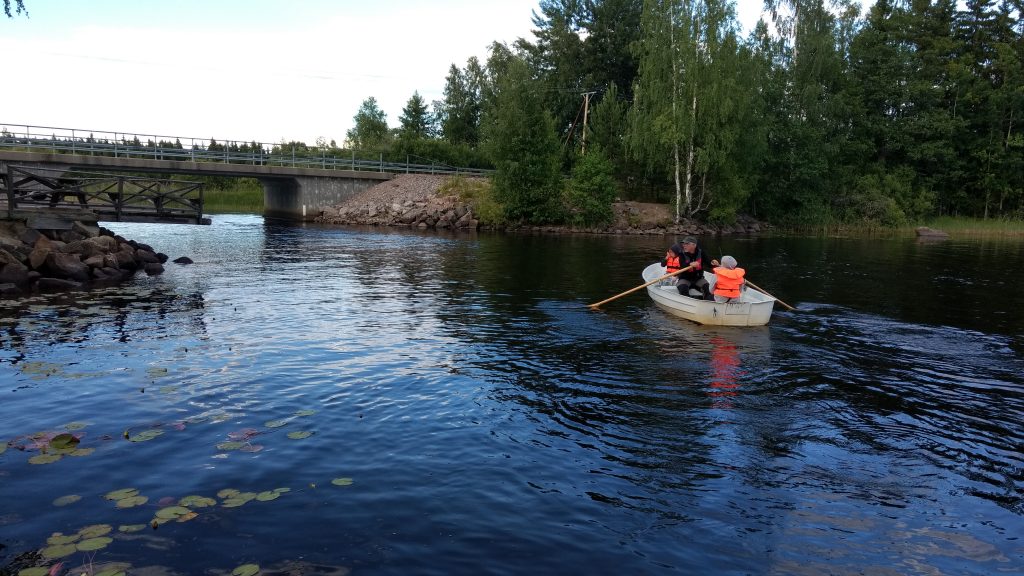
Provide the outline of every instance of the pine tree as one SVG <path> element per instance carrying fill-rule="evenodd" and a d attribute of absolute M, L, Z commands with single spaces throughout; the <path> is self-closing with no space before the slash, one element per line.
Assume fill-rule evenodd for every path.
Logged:
<path fill-rule="evenodd" d="M 427 106 L 417 90 L 406 104 L 399 119 L 400 121 L 399 137 L 408 140 L 426 139 L 433 136 L 433 119 L 429 113 Z"/>

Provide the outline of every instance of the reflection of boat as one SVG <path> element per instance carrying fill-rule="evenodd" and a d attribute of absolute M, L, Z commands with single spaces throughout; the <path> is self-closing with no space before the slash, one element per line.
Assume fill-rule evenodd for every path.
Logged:
<path fill-rule="evenodd" d="M 672 314 L 701 324 L 735 326 L 758 326 L 767 324 L 772 314 L 775 298 L 755 290 L 749 289 L 743 291 L 739 302 L 719 303 L 680 295 L 675 285 L 656 283 L 647 287 L 648 293 L 654 302 L 661 308 Z M 650 282 L 666 274 L 665 268 L 655 262 L 643 270 L 644 282 Z M 711 284 L 712 291 L 716 278 L 714 274 L 705 271 L 705 277 Z"/>

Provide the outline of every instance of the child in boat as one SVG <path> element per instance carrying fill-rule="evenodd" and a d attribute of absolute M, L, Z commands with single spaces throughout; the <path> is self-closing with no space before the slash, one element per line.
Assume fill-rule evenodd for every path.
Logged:
<path fill-rule="evenodd" d="M 745 287 L 745 282 L 744 280 L 745 270 L 738 267 L 738 263 L 734 257 L 727 255 L 722 258 L 720 266 L 714 268 L 713 271 L 717 278 L 714 290 L 714 298 L 716 302 L 722 303 L 740 300 L 741 292 Z"/>

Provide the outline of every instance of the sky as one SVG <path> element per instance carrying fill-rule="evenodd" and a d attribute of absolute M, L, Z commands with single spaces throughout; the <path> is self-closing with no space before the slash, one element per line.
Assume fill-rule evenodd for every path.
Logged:
<path fill-rule="evenodd" d="M 511 45 L 518 37 L 534 40 L 532 17 L 538 0 L 74 0 L 24 0 L 30 17 L 0 18 L 0 52 L 3 56 L 6 85 L 0 92 L 0 127 L 15 133 L 25 132 L 25 126 L 74 129 L 100 136 L 105 132 L 188 138 L 274 143 L 297 140 L 313 145 L 320 138 L 341 144 L 362 102 L 372 95 L 385 113 L 389 126 L 397 127 L 402 109 L 416 90 L 429 103 L 442 99 L 445 79 L 452 63 L 463 69 L 471 55 L 486 61 L 487 46 L 496 41 Z M 763 0 L 738 0 L 737 9 L 741 24 L 749 30 L 761 15 Z M 30 127 L 44 135 L 56 131 Z"/>

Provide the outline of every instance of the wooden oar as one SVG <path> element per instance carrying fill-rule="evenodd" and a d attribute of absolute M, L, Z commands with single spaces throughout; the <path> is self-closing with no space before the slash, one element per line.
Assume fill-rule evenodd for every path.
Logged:
<path fill-rule="evenodd" d="M 797 309 L 789 305 L 768 292 L 759 287 L 750 281 L 745 279 L 746 284 L 755 289 L 773 298 L 788 309 L 791 310 L 795 310 Z"/>
<path fill-rule="evenodd" d="M 689 270 L 693 268 L 692 265 L 674 272 L 664 275 L 656 279 L 643 284 L 599 302 L 589 305 L 589 308 L 596 309 L 600 306 L 606 303 L 661 281 Z"/>

